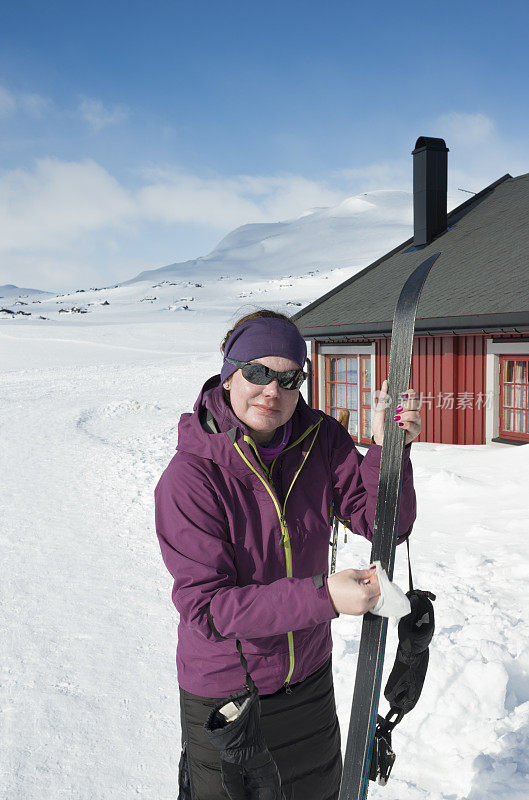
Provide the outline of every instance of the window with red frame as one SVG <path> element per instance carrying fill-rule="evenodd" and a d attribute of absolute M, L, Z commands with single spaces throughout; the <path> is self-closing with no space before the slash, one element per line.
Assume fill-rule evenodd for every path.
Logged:
<path fill-rule="evenodd" d="M 349 432 L 356 442 L 367 444 L 371 441 L 371 355 L 352 354 L 354 355 L 331 355 L 325 356 L 325 412 L 338 419 L 342 410 L 349 411 Z"/>

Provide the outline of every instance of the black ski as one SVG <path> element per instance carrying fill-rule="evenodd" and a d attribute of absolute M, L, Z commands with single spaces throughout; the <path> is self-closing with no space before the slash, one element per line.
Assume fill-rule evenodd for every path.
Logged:
<path fill-rule="evenodd" d="M 430 270 L 441 253 L 437 253 L 420 264 L 409 277 L 402 290 L 396 306 L 393 322 L 388 380 L 389 403 L 386 407 L 384 431 L 371 556 L 371 561 L 379 560 L 391 580 L 393 574 L 396 534 L 398 523 L 405 438 L 405 432 L 394 423 L 395 408 L 401 401 L 402 395 L 409 386 L 416 312 L 423 285 Z M 387 619 L 366 613 L 363 620 L 354 692 L 339 800 L 366 800 L 370 766 L 378 708 L 387 629 Z"/>

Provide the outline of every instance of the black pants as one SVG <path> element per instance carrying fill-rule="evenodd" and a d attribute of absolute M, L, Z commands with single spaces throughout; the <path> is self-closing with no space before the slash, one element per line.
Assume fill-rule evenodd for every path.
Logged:
<path fill-rule="evenodd" d="M 292 685 L 292 694 L 288 694 L 282 689 L 271 695 L 260 695 L 261 711 L 261 728 L 269 749 L 277 764 L 280 773 L 286 800 L 337 800 L 342 769 L 339 725 L 336 714 L 331 657 L 319 670 L 300 683 Z M 186 742 L 186 748 L 191 784 L 192 800 L 225 800 L 227 796 L 221 784 L 219 753 L 210 743 L 205 734 L 203 727 L 210 710 L 220 699 L 203 698 L 180 689 L 182 743 Z"/>

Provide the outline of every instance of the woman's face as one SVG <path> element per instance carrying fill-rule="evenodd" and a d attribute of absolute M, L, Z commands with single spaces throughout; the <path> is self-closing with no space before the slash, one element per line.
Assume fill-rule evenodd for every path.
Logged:
<path fill-rule="evenodd" d="M 224 382 L 224 386 L 229 385 L 230 400 L 232 408 L 237 417 L 249 428 L 254 441 L 260 444 L 272 439 L 276 429 L 288 421 L 294 412 L 299 396 L 299 390 L 289 390 L 280 388 L 276 379 L 266 385 L 252 384 L 244 378 L 240 369 L 239 369 Z M 281 357 L 270 356 L 252 360 L 266 366 L 278 372 L 300 368 L 294 361 Z"/>

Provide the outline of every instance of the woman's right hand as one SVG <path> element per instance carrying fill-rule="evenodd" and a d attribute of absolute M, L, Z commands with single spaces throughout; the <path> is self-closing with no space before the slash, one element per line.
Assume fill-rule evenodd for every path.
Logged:
<path fill-rule="evenodd" d="M 375 606 L 380 596 L 380 589 L 375 569 L 361 570 L 347 569 L 328 576 L 327 584 L 331 602 L 337 613 L 341 613 L 353 615 L 362 615 Z"/>

